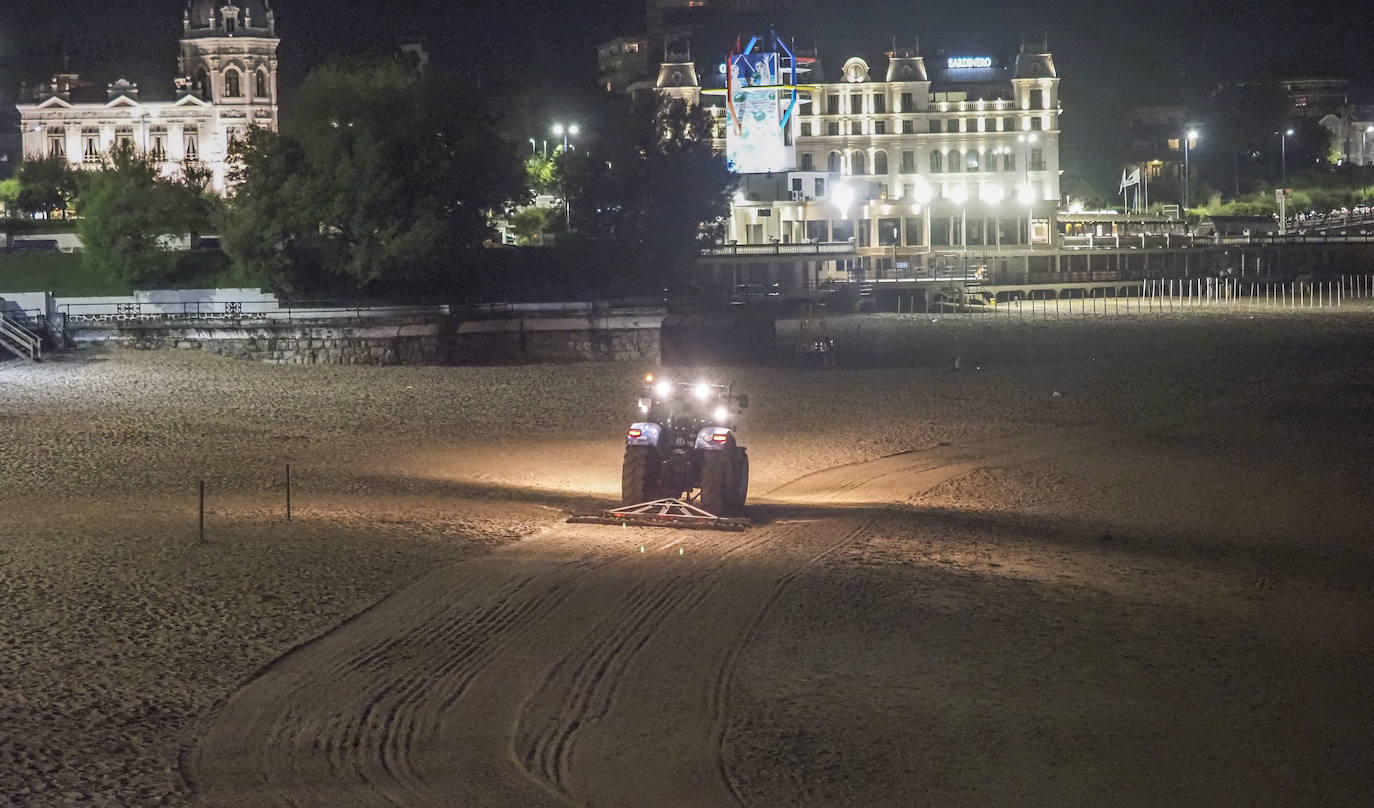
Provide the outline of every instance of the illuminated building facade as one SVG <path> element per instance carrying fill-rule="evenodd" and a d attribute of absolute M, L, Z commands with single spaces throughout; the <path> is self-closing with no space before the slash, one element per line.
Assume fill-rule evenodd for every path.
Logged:
<path fill-rule="evenodd" d="M 830 278 L 965 275 L 1012 277 L 1038 271 L 1035 250 L 1050 251 L 1059 201 L 1059 77 L 1048 49 L 1024 46 L 1009 64 L 980 54 L 946 56 L 931 64 L 913 48 L 890 51 L 885 65 L 873 66 L 858 56 L 844 61 L 837 80 L 821 81 L 808 75 L 805 57 L 782 82 L 802 89 L 790 114 L 783 113 L 775 164 L 747 166 L 716 260 L 717 281 L 805 288 Z M 697 74 L 691 61 L 663 64 L 657 84 L 663 95 L 708 103 L 723 92 Z M 727 104 L 712 107 L 720 120 L 717 146 L 726 153 L 731 129 L 740 126 Z M 826 250 L 825 256 L 805 257 L 807 250 Z"/>
<path fill-rule="evenodd" d="M 224 191 L 229 145 L 254 125 L 277 129 L 277 47 L 274 11 L 269 0 L 228 0 L 217 6 L 213 0 L 193 0 L 184 9 L 175 99 L 162 101 L 141 99 L 138 86 L 123 80 L 109 84 L 99 99 L 82 98 L 88 88 L 74 74 L 58 74 L 38 91 L 33 102 L 19 105 L 24 156 L 60 155 L 75 167 L 97 166 L 113 145 L 126 142 L 153 159 L 166 176 L 176 175 L 185 163 L 200 163 L 210 169 L 214 191 Z"/>

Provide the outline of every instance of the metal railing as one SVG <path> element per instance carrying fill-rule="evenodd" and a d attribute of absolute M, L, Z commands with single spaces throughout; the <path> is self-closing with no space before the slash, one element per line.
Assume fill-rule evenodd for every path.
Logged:
<path fill-rule="evenodd" d="M 20 357 L 25 357 L 33 361 L 39 361 L 42 357 L 42 346 L 41 339 L 35 334 L 17 323 L 13 318 L 0 313 L 0 346 L 8 349 Z"/>
<path fill-rule="evenodd" d="M 856 253 L 856 245 L 852 241 L 848 242 L 782 243 L 756 244 L 735 244 L 712 247 L 703 249 L 700 254 L 704 256 L 786 255 L 844 255 Z"/>
<path fill-rule="evenodd" d="M 68 324 L 94 322 L 200 321 L 231 322 L 272 320 L 277 321 L 336 319 L 360 320 L 423 316 L 441 316 L 449 314 L 449 307 L 442 305 L 345 305 L 322 303 L 300 303 L 283 306 L 271 301 L 211 301 L 80 303 L 59 304 L 57 308 Z"/>

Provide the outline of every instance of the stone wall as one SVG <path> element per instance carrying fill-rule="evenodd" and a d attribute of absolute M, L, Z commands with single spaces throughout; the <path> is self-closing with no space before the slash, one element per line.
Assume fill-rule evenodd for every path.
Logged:
<path fill-rule="evenodd" d="M 657 362 L 659 354 L 659 328 L 662 314 L 589 317 L 525 318 L 465 321 L 443 318 L 406 322 L 362 322 L 354 324 L 267 321 L 217 324 L 194 322 L 136 320 L 70 324 L 67 338 L 77 344 L 104 344 L 143 350 L 169 349 L 202 350 L 229 357 L 278 364 L 348 364 L 371 365 L 418 364 L 468 364 L 626 360 Z"/>

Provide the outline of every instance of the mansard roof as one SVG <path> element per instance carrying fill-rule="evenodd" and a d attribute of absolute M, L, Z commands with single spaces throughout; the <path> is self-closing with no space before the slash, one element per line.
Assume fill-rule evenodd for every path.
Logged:
<path fill-rule="evenodd" d="M 236 29 L 233 35 L 244 36 L 275 36 L 273 17 L 274 10 L 270 0 L 189 0 L 184 15 L 185 36 L 194 37 L 226 36 L 224 21 L 226 8 L 236 21 Z"/>

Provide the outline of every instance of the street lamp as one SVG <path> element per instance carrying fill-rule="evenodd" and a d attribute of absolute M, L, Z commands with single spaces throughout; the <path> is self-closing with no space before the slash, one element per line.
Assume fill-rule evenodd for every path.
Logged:
<path fill-rule="evenodd" d="M 566 152 L 569 148 L 569 140 L 570 136 L 575 137 L 579 132 L 579 128 L 577 124 L 573 124 L 566 126 L 560 123 L 556 123 L 553 127 L 553 133 L 563 138 L 563 150 Z"/>
<path fill-rule="evenodd" d="M 968 198 L 968 189 L 966 185 L 961 182 L 952 186 L 949 191 L 949 196 L 950 200 L 961 207 L 961 229 L 959 235 L 960 240 L 959 243 L 966 253 L 967 249 L 966 240 L 966 206 Z"/>
<path fill-rule="evenodd" d="M 1281 136 L 1281 184 L 1286 186 L 1286 139 L 1294 135 L 1294 130 L 1290 128 L 1281 133 L 1274 133 Z"/>
<path fill-rule="evenodd" d="M 1017 199 L 1019 203 L 1027 208 L 1027 218 L 1026 243 L 1029 248 L 1032 243 L 1031 230 L 1033 215 L 1033 204 L 1035 200 L 1035 193 L 1033 188 L 1026 182 L 1017 192 Z"/>
<path fill-rule="evenodd" d="M 563 153 L 566 154 L 569 149 L 569 137 L 578 135 L 579 127 L 575 124 L 565 126 L 559 122 L 553 125 L 553 133 L 557 136 L 561 136 L 563 140 Z M 565 178 L 564 183 L 564 200 L 566 229 L 571 232 L 570 207 L 570 198 L 569 200 Z"/>
<path fill-rule="evenodd" d="M 1190 130 L 1185 133 L 1184 146 L 1185 163 L 1184 167 L 1183 188 L 1182 199 L 1184 212 L 1188 209 L 1189 184 L 1190 176 L 1189 157 L 1191 142 L 1198 138 L 1198 132 L 1195 130 Z"/>
<path fill-rule="evenodd" d="M 1028 159 L 1028 145 L 1037 142 L 1037 135 L 1033 133 L 1021 134 L 1017 137 L 1018 142 L 1022 144 L 1023 181 L 1028 185 L 1029 160 Z"/>

